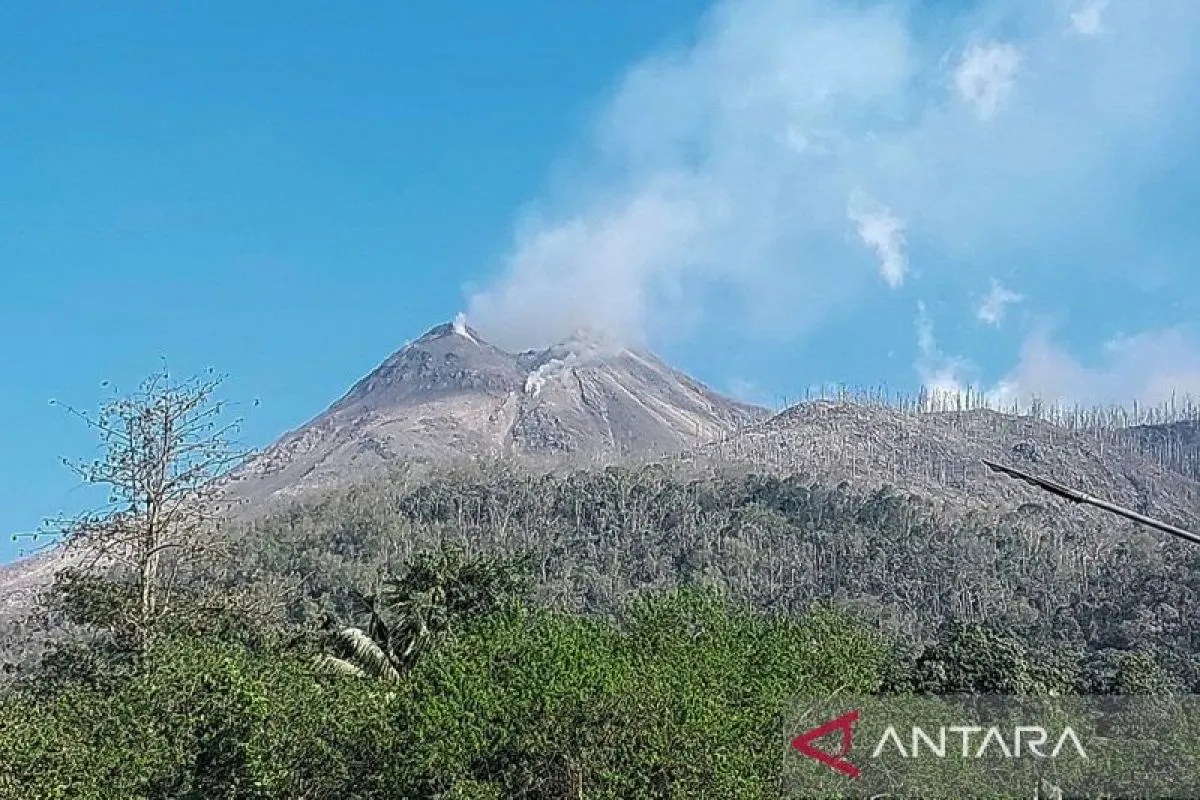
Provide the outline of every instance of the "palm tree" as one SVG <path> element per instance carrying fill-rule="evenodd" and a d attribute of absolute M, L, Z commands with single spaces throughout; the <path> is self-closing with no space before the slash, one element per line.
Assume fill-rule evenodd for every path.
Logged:
<path fill-rule="evenodd" d="M 324 670 L 396 683 L 422 654 L 451 633 L 464 620 L 484 615 L 528 596 L 529 586 L 526 558 L 468 554 L 461 546 L 444 542 L 435 550 L 416 554 L 401 575 L 384 580 L 378 594 L 359 598 L 370 613 L 366 627 L 346 627 L 337 632 L 334 639 L 343 656 L 324 654 L 317 659 Z"/>
<path fill-rule="evenodd" d="M 401 663 L 392 646 L 392 633 L 380 617 L 373 598 L 362 598 L 369 606 L 371 611 L 370 620 L 365 629 L 351 626 L 343 628 L 334 635 L 334 643 L 344 655 L 320 654 L 316 661 L 323 671 L 363 678 L 371 678 L 391 683 L 400 681 Z"/>

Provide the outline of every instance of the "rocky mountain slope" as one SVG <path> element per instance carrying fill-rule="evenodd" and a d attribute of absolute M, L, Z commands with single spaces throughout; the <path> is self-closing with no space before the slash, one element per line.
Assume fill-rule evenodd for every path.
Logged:
<path fill-rule="evenodd" d="M 1123 435 L 1069 429 L 1031 416 L 1015 416 L 985 409 L 956 412 L 901 411 L 881 405 L 819 401 L 797 405 L 736 437 L 707 445 L 684 457 L 688 461 L 748 464 L 758 471 L 780 474 L 803 472 L 833 483 L 847 481 L 862 490 L 888 485 L 971 509 L 1013 507 L 1025 502 L 1063 504 L 1027 484 L 995 475 L 980 462 L 985 458 L 1046 477 L 1187 528 L 1200 528 L 1200 483 L 1147 454 Z"/>
<path fill-rule="evenodd" d="M 273 502 L 357 482 L 395 466 L 421 464 L 436 466 L 465 456 L 515 455 L 528 462 L 554 462 L 580 466 L 668 455 L 723 438 L 769 417 L 769 411 L 727 399 L 649 353 L 626 348 L 586 331 L 546 350 L 510 353 L 490 345 L 474 330 L 458 322 L 435 327 L 388 358 L 322 414 L 274 443 L 226 485 L 252 517 L 274 506 Z M 65 563 L 61 551 L 51 550 L 0 568 L 0 617 L 27 609 Z"/>
<path fill-rule="evenodd" d="M 609 463 L 629 458 L 665 456 L 725 437 L 766 418 L 769 412 L 725 398 L 650 354 L 622 347 L 597 335 L 581 333 L 547 350 L 510 353 L 489 344 L 472 328 L 458 323 L 437 326 L 390 357 L 323 413 L 266 450 L 237 481 L 236 493 L 254 504 L 341 485 L 400 464 L 436 463 L 463 456 L 505 454 L 536 460 L 559 460 L 574 464 Z"/>

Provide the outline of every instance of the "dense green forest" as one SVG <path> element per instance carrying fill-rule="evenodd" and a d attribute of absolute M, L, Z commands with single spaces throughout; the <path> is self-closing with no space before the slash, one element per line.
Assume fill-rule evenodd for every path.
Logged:
<path fill-rule="evenodd" d="M 657 465 L 547 474 L 496 461 L 422 477 L 394 476 L 279 511 L 236 528 L 213 528 L 206 511 L 211 474 L 231 463 L 207 427 L 159 424 L 198 411 L 210 385 L 185 391 L 152 386 L 149 396 L 108 409 L 129 434 L 107 440 L 110 456 L 88 474 L 125 502 L 61 525 L 64 543 L 104 557 L 65 569 L 21 634 L 52 632 L 49 646 L 12 660 L 13 681 L 0 701 L 0 798 L 766 798 L 846 795 L 831 773 L 797 785 L 798 756 L 788 748 L 807 698 L 989 694 L 1053 697 L 1084 695 L 1143 696 L 1170 702 L 1200 688 L 1199 629 L 1192 613 L 1200 587 L 1200 549 L 1087 513 L 1065 515 L 1049 503 L 984 513 L 889 489 L 865 493 L 807 478 Z M 185 449 L 161 439 L 163 429 L 196 433 L 208 460 L 175 471 L 164 466 Z M 968 796 L 968 790 L 927 775 L 891 796 Z M 1179 776 L 1144 772 L 1126 768 L 1143 796 L 1164 796 Z"/>

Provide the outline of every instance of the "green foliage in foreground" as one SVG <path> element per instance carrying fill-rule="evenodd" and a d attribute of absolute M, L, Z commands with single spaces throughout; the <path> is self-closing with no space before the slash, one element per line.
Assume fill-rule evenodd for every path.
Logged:
<path fill-rule="evenodd" d="M 355 774 L 371 768 L 388 751 L 378 733 L 385 730 L 381 708 L 365 684 L 319 683 L 312 678 L 308 665 L 292 655 L 251 651 L 244 646 L 214 638 L 182 637 L 158 644 L 139 673 L 105 692 L 87 686 L 61 687 L 50 697 L 13 696 L 4 701 L 0 735 L 0 796 L 7 798 L 194 798 L 311 796 L 304 787 L 328 785 L 352 786 Z"/>
<path fill-rule="evenodd" d="M 622 630 L 586 618 L 525 611 L 494 617 L 414 673 L 412 702 L 401 715 L 415 751 L 414 774 L 422 796 L 575 797 L 582 786 L 586 797 L 690 797 L 761 798 L 778 796 L 779 771 L 787 744 L 783 723 L 797 696 L 874 691 L 888 651 L 874 635 L 839 614 L 819 609 L 800 621 L 738 612 L 711 596 L 689 592 L 634 605 Z"/>
<path fill-rule="evenodd" d="M 777 797 L 787 739 L 782 723 L 797 696 L 872 692 L 881 681 L 889 650 L 877 635 L 842 614 L 821 608 L 793 619 L 748 613 L 711 594 L 686 591 L 635 602 L 618 624 L 516 604 L 483 617 L 426 654 L 400 684 L 319 674 L 308 653 L 266 649 L 211 637 L 177 636 L 158 644 L 136 673 L 102 689 L 82 684 L 60 686 L 49 696 L 10 695 L 0 707 L 0 797 L 25 798 L 500 798 Z"/>

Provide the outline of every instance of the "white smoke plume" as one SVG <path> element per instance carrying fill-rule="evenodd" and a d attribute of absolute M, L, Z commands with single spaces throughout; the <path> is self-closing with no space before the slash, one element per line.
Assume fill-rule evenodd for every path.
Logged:
<path fill-rule="evenodd" d="M 936 340 L 932 321 L 923 302 L 919 302 L 917 320 L 918 358 L 916 368 L 924 388 L 937 397 L 960 395 L 966 391 L 970 383 L 967 373 L 971 369 L 971 365 L 963 359 L 945 354 L 939 347 Z"/>
<path fill-rule="evenodd" d="M 1199 71 L 1200 5 L 1191 0 L 1113 1 L 1093 11 L 1060 2 L 1012 4 L 1002 0 L 983 0 L 967 13 L 894 0 L 866 3 L 832 0 L 724 0 L 707 12 L 689 44 L 650 56 L 627 70 L 598 115 L 582 160 L 559 166 L 553 187 L 520 215 L 511 249 L 497 275 L 467 299 L 471 324 L 503 347 L 542 347 L 585 325 L 631 341 L 687 333 L 702 325 L 801 335 L 838 316 L 853 314 L 860 297 L 916 280 L 908 262 L 920 263 L 921 293 L 936 292 L 971 270 L 979 281 L 1036 252 L 1042 271 L 1078 270 L 1081 249 L 1095 246 L 1096 233 L 1135 240 L 1137 184 L 1145 170 L 1162 170 L 1173 161 L 1179 131 L 1200 128 L 1192 87 Z M 1113 278 L 1130 270 L 1126 260 L 1088 258 L 1089 276 Z M 858 191 L 887 204 L 847 220 Z M 1105 37 L 1072 34 L 1103 10 Z M 863 243 L 874 251 L 885 286 L 864 268 Z"/>

